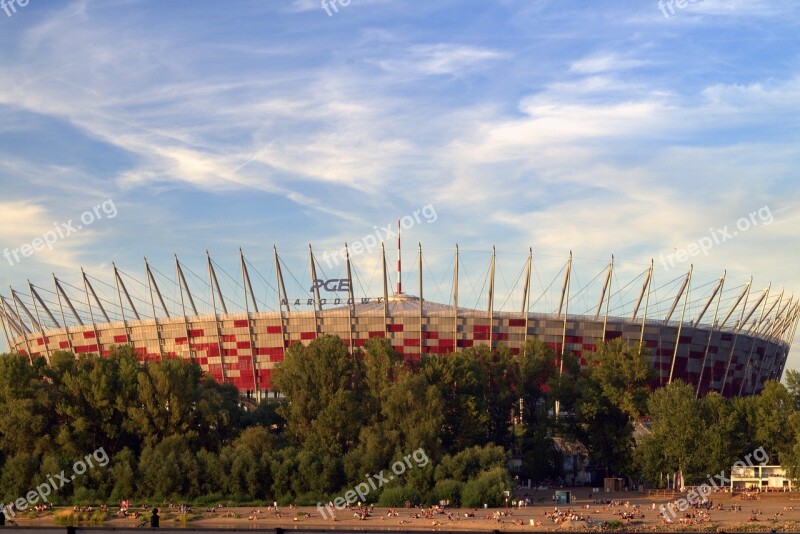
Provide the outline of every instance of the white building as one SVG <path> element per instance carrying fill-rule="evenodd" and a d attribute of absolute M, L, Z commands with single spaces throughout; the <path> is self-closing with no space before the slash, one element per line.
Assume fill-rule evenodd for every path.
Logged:
<path fill-rule="evenodd" d="M 791 491 L 792 487 L 791 480 L 787 477 L 785 469 L 777 465 L 759 465 L 755 466 L 746 466 L 742 467 L 734 466 L 731 471 L 731 491 L 748 489 L 762 491 Z"/>

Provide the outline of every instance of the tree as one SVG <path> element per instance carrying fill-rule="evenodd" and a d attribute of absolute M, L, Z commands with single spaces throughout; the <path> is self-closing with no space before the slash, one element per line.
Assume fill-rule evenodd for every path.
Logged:
<path fill-rule="evenodd" d="M 742 459 L 744 454 L 753 450 L 749 442 L 750 430 L 747 419 L 746 414 L 739 409 L 739 399 L 729 400 L 724 398 L 716 392 L 711 392 L 699 402 L 701 414 L 703 420 L 704 436 L 701 440 L 702 449 L 698 451 L 699 455 L 700 471 L 707 473 L 718 473 L 722 470 L 729 471 L 734 462 Z"/>
<path fill-rule="evenodd" d="M 487 504 L 492 507 L 500 507 L 504 502 L 503 492 L 511 490 L 511 482 L 507 471 L 502 468 L 493 468 L 464 484 L 461 494 L 461 505 L 472 508 L 482 507 L 483 504 Z"/>
<path fill-rule="evenodd" d="M 111 495 L 112 500 L 117 500 L 131 498 L 137 494 L 138 478 L 135 453 L 131 449 L 125 448 L 113 455 L 112 465 L 110 467 L 113 484 Z"/>
<path fill-rule="evenodd" d="M 563 373 L 557 365 L 558 358 L 554 350 L 540 340 L 529 340 L 515 360 L 515 390 L 519 397 L 521 431 L 517 435 L 518 448 L 522 456 L 522 475 L 535 481 L 555 478 L 561 475 L 563 463 L 551 437 L 556 426 L 550 415 L 556 399 L 562 402 L 566 399 L 565 407 L 573 409 L 575 396 L 574 388 L 580 369 L 579 362 L 568 352 L 563 359 Z"/>
<path fill-rule="evenodd" d="M 660 474 L 681 472 L 687 482 L 698 481 L 706 477 L 705 465 L 702 458 L 705 448 L 706 433 L 700 403 L 695 400 L 695 393 L 692 387 L 681 381 L 676 381 L 653 393 L 647 403 L 648 412 L 651 417 L 651 432 L 642 439 L 636 451 L 637 462 L 645 478 L 653 483 L 660 479 Z"/>
<path fill-rule="evenodd" d="M 59 428 L 54 407 L 56 399 L 55 388 L 52 387 L 52 371 L 47 368 L 44 358 L 38 358 L 30 362 L 27 357 L 16 355 L 7 355 L 0 358 L 0 411 L 3 415 L 0 419 L 0 452 L 13 456 L 24 452 L 38 454 L 56 449 L 49 429 Z"/>
<path fill-rule="evenodd" d="M 620 338 L 604 343 L 599 341 L 594 352 L 588 354 L 588 365 L 582 372 L 576 359 L 566 354 L 564 358 L 564 372 L 552 379 L 553 394 L 561 403 L 561 411 L 556 425 L 566 437 L 580 441 L 588 450 L 593 461 L 604 468 L 607 474 L 624 474 L 632 472 L 633 424 L 645 411 L 645 407 L 650 391 L 647 385 L 650 373 L 645 352 L 638 346 L 630 347 Z"/>
<path fill-rule="evenodd" d="M 54 388 L 57 392 L 56 411 L 59 421 L 59 433 L 57 439 L 60 451 L 69 457 L 75 457 L 102 446 L 112 453 L 126 446 L 135 446 L 134 434 L 127 431 L 128 407 L 136 405 L 137 395 L 136 387 L 138 374 L 141 369 L 130 350 L 115 351 L 107 358 L 85 355 L 76 360 L 72 353 L 60 353 L 53 356 Z"/>
<path fill-rule="evenodd" d="M 456 452 L 475 445 L 488 443 L 490 438 L 487 428 L 489 423 L 489 413 L 485 396 L 485 376 L 481 363 L 473 351 L 450 353 L 447 357 L 424 355 L 420 363 L 420 375 L 424 377 L 427 383 L 437 388 L 441 396 L 443 421 L 440 433 L 443 450 L 450 452 Z"/>
<path fill-rule="evenodd" d="M 793 408 L 796 410 L 800 410 L 800 371 L 793 369 L 787 369 L 785 375 L 784 374 L 785 386 L 789 392 L 793 400 Z"/>
<path fill-rule="evenodd" d="M 137 375 L 136 401 L 127 407 L 128 418 L 127 427 L 136 432 L 145 445 L 153 445 L 171 436 L 177 435 L 186 437 L 196 446 L 216 449 L 223 442 L 232 438 L 241 418 L 237 390 L 231 384 L 220 384 L 208 377 L 203 377 L 202 370 L 195 362 L 176 359 L 169 359 L 139 368 Z"/>
<path fill-rule="evenodd" d="M 629 346 L 621 337 L 605 343 L 598 342 L 596 349 L 589 357 L 588 367 L 590 376 L 598 383 L 603 394 L 611 403 L 630 416 L 631 420 L 636 420 L 644 413 L 647 400 L 650 394 L 648 382 L 652 372 L 648 364 L 646 354 L 640 346 Z"/>
<path fill-rule="evenodd" d="M 493 351 L 488 347 L 483 345 L 464 352 L 471 352 L 481 365 L 483 373 L 482 385 L 484 389 L 482 403 L 486 407 L 488 418 L 487 424 L 488 440 L 496 444 L 505 445 L 510 445 L 510 415 L 517 398 L 513 388 L 513 358 L 507 347 L 501 344 Z"/>
<path fill-rule="evenodd" d="M 170 497 L 179 498 L 183 497 L 192 498 L 200 496 L 200 471 L 195 454 L 191 451 L 189 442 L 184 436 L 173 435 L 156 444 L 147 446 L 142 452 L 139 463 L 138 469 L 141 474 L 140 493 L 162 499 Z"/>
<path fill-rule="evenodd" d="M 277 411 L 286 421 L 288 433 L 296 443 L 340 457 L 356 440 L 360 429 L 367 421 L 367 414 L 361 402 L 364 396 L 363 367 L 359 361 L 348 354 L 347 345 L 336 336 L 323 336 L 311 342 L 307 347 L 298 343 L 291 346 L 287 351 L 285 360 L 279 364 L 273 377 L 273 384 L 285 397 L 285 401 Z"/>
<path fill-rule="evenodd" d="M 201 369 L 195 364 L 176 359 L 165 361 L 158 365 L 146 365 L 137 375 L 137 383 L 138 402 L 130 407 L 128 411 L 133 427 L 137 429 L 139 436 L 146 445 L 154 445 L 173 435 L 193 437 L 196 427 L 195 422 L 194 405 L 201 376 Z"/>
<path fill-rule="evenodd" d="M 560 416 L 564 418 L 563 424 L 567 435 L 578 440 L 587 448 L 593 461 L 599 466 L 603 467 L 607 476 L 614 474 L 627 474 L 630 469 L 631 455 L 633 447 L 633 428 L 631 416 L 605 395 L 602 385 L 595 380 L 585 377 L 580 380 L 578 399 L 574 406 L 574 411 Z"/>
<path fill-rule="evenodd" d="M 380 421 L 382 408 L 393 384 L 405 371 L 402 359 L 385 339 L 373 338 L 366 343 L 362 356 L 363 371 L 365 392 L 363 403 L 372 422 Z"/>
<path fill-rule="evenodd" d="M 515 383 L 520 404 L 522 408 L 522 425 L 527 426 L 534 426 L 542 423 L 546 417 L 549 405 L 545 402 L 546 394 L 551 388 L 549 383 L 557 376 L 559 371 L 556 365 L 557 356 L 553 349 L 540 340 L 529 340 L 524 346 L 519 355 L 515 360 Z"/>
<path fill-rule="evenodd" d="M 752 422 L 756 442 L 765 449 L 773 463 L 783 463 L 787 458 L 794 444 L 794 438 L 790 432 L 786 432 L 786 425 L 795 410 L 794 405 L 795 400 L 786 388 L 777 381 L 767 381 L 764 389 L 754 400 L 755 407 L 754 418 Z"/>

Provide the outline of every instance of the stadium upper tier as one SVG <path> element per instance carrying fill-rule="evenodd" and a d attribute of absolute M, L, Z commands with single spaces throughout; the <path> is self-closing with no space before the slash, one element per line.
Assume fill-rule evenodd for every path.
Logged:
<path fill-rule="evenodd" d="M 263 397 L 270 389 L 270 374 L 291 343 L 307 343 L 324 334 L 337 335 L 355 351 L 371 338 L 384 338 L 400 353 L 412 360 L 428 353 L 441 355 L 479 345 L 506 344 L 515 355 L 531 339 L 543 340 L 560 355 L 569 351 L 581 359 L 600 341 L 621 338 L 631 344 L 641 343 L 648 349 L 650 366 L 656 371 L 655 387 L 680 379 L 694 385 L 699 397 L 713 390 L 728 396 L 756 394 L 766 381 L 781 377 L 797 325 L 800 307 L 794 299 L 770 286 L 756 290 L 751 280 L 735 284 L 724 275 L 699 283 L 695 272 L 671 272 L 660 285 L 655 283 L 655 265 L 615 267 L 614 260 L 599 267 L 592 281 L 582 285 L 572 259 L 533 258 L 499 262 L 494 250 L 468 263 L 460 250 L 433 258 L 435 266 L 450 265 L 444 277 L 434 277 L 420 246 L 411 271 L 417 297 L 403 291 L 399 252 L 396 272 L 387 269 L 386 254 L 353 256 L 346 251 L 341 263 L 326 257 L 328 273 L 309 247 L 298 279 L 276 250 L 264 264 L 271 272 L 265 276 L 239 251 L 235 276 L 231 276 L 206 253 L 203 277 L 196 274 L 175 257 L 172 276 L 166 276 L 145 260 L 143 280 L 112 266 L 110 280 L 97 279 L 82 270 L 77 286 L 55 276 L 48 287 L 28 283 L 24 291 L 11 288 L 8 295 L 0 295 L 0 324 L 11 352 L 48 358 L 58 350 L 107 355 L 114 345 L 131 345 L 142 362 L 177 357 L 196 360 L 207 373 L 218 380 L 235 384 L 245 394 Z M 546 285 L 539 272 L 549 260 L 558 271 Z M 513 283 L 509 283 L 501 268 L 513 265 Z M 467 275 L 467 270 L 477 266 L 483 269 L 477 278 Z M 619 272 L 625 275 L 624 285 L 619 285 Z"/>

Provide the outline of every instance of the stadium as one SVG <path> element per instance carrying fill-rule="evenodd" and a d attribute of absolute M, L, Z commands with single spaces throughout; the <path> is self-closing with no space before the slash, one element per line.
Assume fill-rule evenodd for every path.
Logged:
<path fill-rule="evenodd" d="M 599 266 L 590 282 L 582 285 L 572 257 L 534 259 L 532 251 L 500 262 L 496 251 L 485 252 L 441 251 L 433 263 L 445 276 L 435 276 L 419 245 L 410 273 L 415 295 L 403 290 L 399 237 L 396 270 L 387 268 L 386 250 L 356 256 L 356 246 L 346 252 L 343 264 L 321 265 L 311 246 L 288 263 L 275 248 L 258 263 L 250 262 L 239 249 L 232 276 L 206 252 L 202 276 L 175 258 L 168 277 L 145 259 L 143 280 L 112 266 L 111 280 L 95 278 L 82 270 L 77 285 L 54 276 L 47 286 L 33 284 L 0 297 L 0 323 L 10 351 L 33 358 L 60 350 L 107 355 L 113 346 L 131 345 L 140 361 L 157 361 L 164 358 L 192 359 L 217 381 L 233 383 L 243 395 L 258 399 L 270 397 L 270 376 L 288 346 L 330 334 L 338 336 L 355 352 L 371 338 L 384 338 L 407 360 L 418 360 L 422 354 L 443 355 L 470 347 L 506 345 L 514 355 L 532 338 L 546 342 L 559 356 L 571 351 L 583 363 L 599 341 L 617 339 L 646 346 L 656 388 L 679 379 L 693 385 L 699 397 L 715 390 L 726 397 L 758 394 L 766 381 L 781 378 L 798 321 L 799 304 L 782 291 L 754 289 L 752 280 L 733 282 L 724 274 L 702 283 L 692 268 L 656 285 L 655 264 L 621 267 L 612 260 Z M 501 263 L 518 273 L 510 284 L 500 269 Z M 549 262 L 557 273 L 543 280 L 540 271 Z M 467 274 L 475 265 L 483 269 L 477 277 Z M 262 275 L 259 266 L 273 272 Z"/>

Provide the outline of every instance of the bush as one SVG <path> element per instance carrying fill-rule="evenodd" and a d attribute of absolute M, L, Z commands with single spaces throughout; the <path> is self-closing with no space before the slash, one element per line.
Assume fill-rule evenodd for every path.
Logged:
<path fill-rule="evenodd" d="M 109 515 L 106 511 L 97 510 L 89 517 L 89 522 L 93 525 L 102 525 L 109 519 Z"/>
<path fill-rule="evenodd" d="M 502 447 L 491 444 L 483 447 L 477 446 L 461 451 L 454 455 L 445 456 L 436 469 L 435 476 L 436 480 L 454 479 L 464 482 L 477 477 L 485 471 L 498 467 L 506 468 L 507 460 L 507 453 Z"/>
<path fill-rule="evenodd" d="M 461 503 L 464 507 L 475 508 L 482 507 L 485 502 L 491 507 L 501 506 L 505 501 L 503 495 L 504 491 L 510 490 L 511 484 L 507 472 L 501 468 L 495 468 L 484 472 L 477 477 L 467 482 L 464 486 L 461 495 Z"/>
<path fill-rule="evenodd" d="M 330 499 L 326 495 L 316 492 L 307 492 L 299 495 L 294 499 L 293 503 L 300 506 L 315 506 L 319 503 L 327 503 Z"/>
<path fill-rule="evenodd" d="M 401 487 L 385 488 L 381 494 L 379 500 L 379 506 L 384 507 L 403 507 L 408 500 L 412 505 L 419 504 L 421 500 L 418 492 L 413 488 L 402 486 Z"/>
<path fill-rule="evenodd" d="M 221 503 L 225 503 L 227 501 L 221 493 L 212 493 L 212 494 L 196 497 L 193 501 L 193 505 L 202 507 L 206 506 L 216 506 Z"/>
<path fill-rule="evenodd" d="M 464 484 L 458 480 L 448 479 L 438 481 L 433 490 L 433 499 L 435 503 L 437 503 L 442 500 L 448 500 L 451 506 L 455 507 L 460 506 L 461 500 L 461 496 Z"/>
<path fill-rule="evenodd" d="M 79 512 L 69 512 L 71 513 L 56 515 L 53 519 L 54 524 L 58 526 L 78 526 L 82 522 L 87 522 L 90 517 L 87 513 Z"/>
<path fill-rule="evenodd" d="M 70 501 L 73 505 L 86 506 L 96 506 L 101 503 L 105 502 L 104 496 L 98 491 L 83 487 L 75 488 L 73 496 Z"/>
<path fill-rule="evenodd" d="M 188 513 L 182 514 L 179 513 L 174 520 L 175 522 L 180 523 L 186 524 L 192 521 L 204 518 L 203 514 L 192 513 Z"/>

